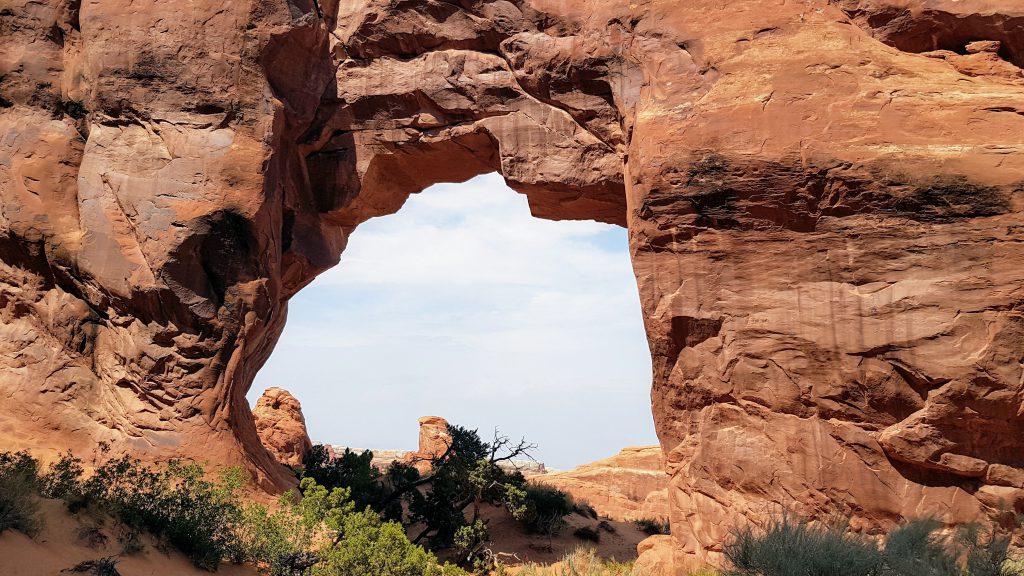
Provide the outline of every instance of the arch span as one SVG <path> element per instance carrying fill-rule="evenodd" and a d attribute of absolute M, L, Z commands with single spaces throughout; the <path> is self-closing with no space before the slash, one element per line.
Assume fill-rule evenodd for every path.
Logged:
<path fill-rule="evenodd" d="M 135 0 L 83 3 L 52 0 L 1 11 L 0 106 L 0 388 L 6 401 L 0 424 L 7 446 L 92 451 L 100 440 L 155 460 L 181 454 L 221 462 L 245 462 L 268 489 L 287 484 L 287 475 L 259 446 L 243 396 L 284 324 L 287 298 L 336 261 L 350 232 L 361 220 L 396 210 L 408 194 L 432 183 L 498 169 L 543 218 L 593 218 L 627 225 L 653 363 L 653 412 L 671 477 L 676 565 L 716 556 L 729 527 L 783 505 L 813 517 L 846 510 L 857 528 L 877 532 L 910 515 L 936 514 L 953 523 L 1001 516 L 1006 504 L 1024 510 L 1020 276 L 1024 141 L 1020 69 L 1001 60 L 1013 47 L 936 59 L 888 47 L 855 23 L 886 2 L 660 0 L 632 3 L 615 0 L 267 0 L 180 10 L 173 3 Z M 984 13 L 1021 17 L 1017 0 L 978 0 Z M 1002 29 L 983 25 L 972 36 Z"/>

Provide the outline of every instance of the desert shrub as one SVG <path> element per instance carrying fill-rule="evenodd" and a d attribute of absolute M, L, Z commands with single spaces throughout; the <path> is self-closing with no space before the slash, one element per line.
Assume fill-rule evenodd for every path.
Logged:
<path fill-rule="evenodd" d="M 1010 548 L 1011 540 L 1008 535 L 999 533 L 995 530 L 984 531 L 977 525 L 962 527 L 957 539 L 962 549 L 966 550 L 965 568 L 969 576 L 1024 576 L 1024 564 L 1017 562 L 1010 558 Z"/>
<path fill-rule="evenodd" d="M 81 460 L 74 457 L 69 451 L 51 465 L 40 477 L 39 487 L 42 495 L 49 498 L 68 500 L 81 494 L 81 484 L 83 473 L 83 468 Z"/>
<path fill-rule="evenodd" d="M 564 517 L 573 512 L 573 502 L 564 492 L 549 486 L 539 485 L 527 485 L 523 490 L 523 496 L 516 495 L 515 502 L 520 503 L 520 510 L 512 515 L 523 525 L 527 532 L 537 534 L 557 535 L 564 524 Z"/>
<path fill-rule="evenodd" d="M 237 538 L 233 529 L 240 516 L 236 491 L 241 486 L 243 476 L 239 469 L 227 469 L 216 483 L 207 479 L 201 465 L 172 462 L 163 470 L 154 470 L 127 456 L 113 459 L 99 467 L 91 477 L 82 480 L 81 462 L 67 454 L 48 470 L 40 482 L 44 494 L 65 499 L 70 511 L 110 516 L 123 524 L 120 539 L 126 553 L 138 549 L 138 532 L 145 531 L 163 539 L 186 555 L 197 567 L 213 570 L 226 558 L 237 556 Z"/>
<path fill-rule="evenodd" d="M 309 576 L 441 576 L 443 572 L 435 557 L 421 547 L 412 544 L 408 539 L 402 526 L 395 522 L 386 522 L 370 509 L 345 515 L 341 522 L 339 535 L 336 544 L 322 552 L 320 561 L 310 569 Z"/>
<path fill-rule="evenodd" d="M 598 529 L 602 530 L 609 533 L 613 534 L 617 532 L 616 528 L 607 520 L 602 520 L 597 524 Z"/>
<path fill-rule="evenodd" d="M 737 531 L 732 542 L 725 546 L 725 556 L 734 569 L 727 574 L 738 576 L 1018 576 L 1024 574 L 1009 558 L 1009 539 L 993 531 L 984 534 L 980 527 L 967 527 L 961 530 L 958 538 L 943 537 L 940 533 L 941 523 L 933 520 L 918 520 L 910 522 L 892 531 L 880 546 L 871 540 L 849 533 L 843 526 L 818 526 L 785 517 L 770 523 L 766 530 L 756 533 L 748 528 Z"/>
<path fill-rule="evenodd" d="M 882 551 L 887 574 L 906 576 L 961 576 L 955 552 L 950 549 L 947 542 L 937 536 L 936 531 L 942 526 L 939 522 L 931 520 L 922 520 L 908 523 L 892 531 L 886 539 Z"/>
<path fill-rule="evenodd" d="M 573 532 L 574 537 L 579 539 L 597 543 L 600 541 L 600 534 L 597 529 L 585 526 L 577 529 Z"/>
<path fill-rule="evenodd" d="M 657 520 L 659 519 L 644 518 L 633 521 L 634 523 L 640 530 L 649 535 L 665 535 L 670 534 L 670 524 L 667 519 Z"/>
<path fill-rule="evenodd" d="M 92 576 L 121 576 L 116 567 L 117 561 L 114 557 L 105 557 L 94 560 L 83 561 L 68 569 L 61 571 L 71 573 L 86 574 Z"/>
<path fill-rule="evenodd" d="M 535 564 L 528 564 L 516 573 L 520 576 L 629 576 L 634 572 L 632 563 L 617 562 L 613 559 L 607 560 L 600 558 L 593 549 L 578 549 L 563 557 L 558 563 L 547 566 Z"/>
<path fill-rule="evenodd" d="M 882 574 L 882 558 L 876 545 L 869 541 L 845 533 L 845 531 L 816 526 L 785 516 L 770 523 L 764 533 L 756 533 L 750 528 L 738 530 L 733 541 L 724 546 L 724 555 L 734 570 L 728 574 L 736 576 L 874 576 Z"/>
<path fill-rule="evenodd" d="M 290 576 L 294 574 L 313 576 L 457 576 L 466 574 L 453 567 L 440 565 L 432 554 L 410 542 L 400 524 L 383 520 L 370 507 L 357 512 L 348 488 L 327 488 L 318 484 L 311 478 L 304 478 L 301 483 L 301 499 L 289 494 L 283 496 L 276 511 L 272 513 L 257 504 L 244 509 L 238 529 L 241 558 L 253 562 L 265 573 L 275 576 Z"/>
<path fill-rule="evenodd" d="M 573 512 L 587 518 L 598 520 L 598 515 L 595 509 L 586 500 L 574 498 L 572 495 L 566 494 L 571 506 Z"/>
<path fill-rule="evenodd" d="M 455 533 L 453 544 L 453 549 L 461 564 L 472 567 L 479 572 L 489 570 L 494 564 L 485 547 L 490 541 L 490 535 L 486 523 L 478 519 L 461 527 Z"/>
<path fill-rule="evenodd" d="M 40 529 L 38 494 L 38 462 L 26 452 L 8 453 L 0 453 L 0 533 L 9 530 L 17 530 L 29 536 L 35 536 Z"/>
<path fill-rule="evenodd" d="M 109 538 L 99 523 L 91 522 L 87 522 L 78 528 L 76 536 L 78 541 L 91 548 L 100 548 L 105 546 L 109 540 Z"/>
<path fill-rule="evenodd" d="M 358 510 L 370 507 L 388 518 L 401 519 L 401 503 L 388 500 L 393 486 L 400 482 L 413 481 L 417 476 L 416 469 L 398 462 L 393 463 L 385 475 L 372 465 L 373 453 L 367 450 L 359 453 L 346 449 L 342 454 L 331 457 L 324 445 L 315 445 L 306 455 L 303 460 L 302 478 L 311 478 L 319 485 L 329 489 L 338 488 L 347 488 L 350 493 L 350 499 Z"/>

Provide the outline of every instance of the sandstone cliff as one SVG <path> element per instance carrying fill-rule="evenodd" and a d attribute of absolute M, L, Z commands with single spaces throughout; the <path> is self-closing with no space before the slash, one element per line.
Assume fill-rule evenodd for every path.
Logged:
<path fill-rule="evenodd" d="M 532 481 L 552 486 L 590 504 L 600 516 L 618 520 L 634 520 L 643 519 L 664 520 L 669 518 L 668 493 L 668 480 L 661 446 L 626 447 L 612 457 L 585 464 L 568 471 L 553 472 L 534 477 Z"/>
<path fill-rule="evenodd" d="M 1024 435 L 1020 237 L 1024 206 L 1024 8 L 1015 0 L 642 0 L 409 0 L 259 0 L 249 3 L 39 0 L 4 0 L 0 10 L 0 381 L 2 447 L 90 450 L 100 440 L 152 460 L 181 455 L 247 465 L 265 488 L 283 488 L 290 477 L 260 444 L 244 395 L 283 328 L 289 297 L 334 263 L 359 222 L 398 210 L 407 196 L 433 183 L 498 170 L 542 218 L 590 218 L 627 226 L 653 362 L 652 410 L 669 471 L 675 566 L 714 558 L 729 527 L 785 505 L 813 518 L 841 511 L 862 531 L 881 531 L 903 518 L 934 513 L 950 523 L 1007 517 L 1006 509 L 1023 509 Z M 967 49 L 979 40 L 999 48 Z"/>

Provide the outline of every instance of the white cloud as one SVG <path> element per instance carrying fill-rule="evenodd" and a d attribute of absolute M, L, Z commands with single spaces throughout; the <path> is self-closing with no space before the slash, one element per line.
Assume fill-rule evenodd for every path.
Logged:
<path fill-rule="evenodd" d="M 274 355 L 257 378 L 251 398 L 272 384 L 288 388 L 301 399 L 313 440 L 382 448 L 410 448 L 416 443 L 416 418 L 427 413 L 441 415 L 456 423 L 524 435 L 541 445 L 538 456 L 562 468 L 605 456 L 628 444 L 655 442 L 649 407 L 649 358 L 623 230 L 595 222 L 554 222 L 531 218 L 525 198 L 507 188 L 499 176 L 491 174 L 457 185 L 438 185 L 412 197 L 398 214 L 370 221 L 355 231 L 339 266 L 327 272 L 292 300 L 289 323 Z"/>

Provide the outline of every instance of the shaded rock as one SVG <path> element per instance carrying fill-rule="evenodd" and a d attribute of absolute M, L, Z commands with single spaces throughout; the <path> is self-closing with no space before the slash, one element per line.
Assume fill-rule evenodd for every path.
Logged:
<path fill-rule="evenodd" d="M 1024 488 L 1024 470 L 1017 468 L 1000 464 L 991 464 L 988 468 L 985 477 L 985 482 L 988 484 L 1020 488 Z"/>
<path fill-rule="evenodd" d="M 294 467 L 301 465 L 306 454 L 312 447 L 306 428 L 300 404 L 289 392 L 280 388 L 272 387 L 265 390 L 257 402 L 253 412 L 257 432 L 263 445 L 275 458 L 278 462 Z"/>

